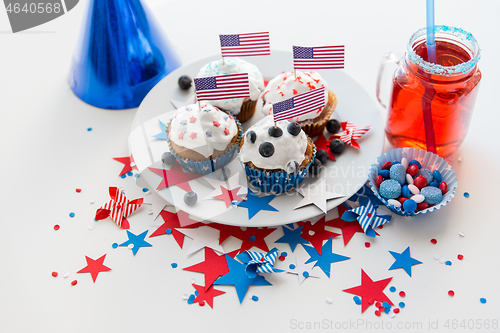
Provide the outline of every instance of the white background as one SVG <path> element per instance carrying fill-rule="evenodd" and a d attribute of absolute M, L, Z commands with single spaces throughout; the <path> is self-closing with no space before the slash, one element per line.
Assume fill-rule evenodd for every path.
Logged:
<path fill-rule="evenodd" d="M 117 178 L 122 165 L 111 158 L 128 155 L 127 139 L 136 110 L 113 111 L 94 108 L 80 101 L 69 88 L 65 80 L 87 1 L 82 1 L 69 13 L 51 22 L 24 32 L 12 35 L 5 10 L 0 11 L 0 332 L 90 332 L 301 331 L 290 324 L 330 320 L 341 323 L 362 319 L 374 325 L 422 323 L 422 329 L 398 330 L 421 332 L 428 330 L 429 321 L 437 321 L 443 332 L 446 320 L 475 320 L 500 320 L 499 260 L 498 171 L 500 166 L 498 131 L 500 120 L 498 104 L 500 1 L 436 0 L 436 23 L 460 27 L 473 33 L 482 48 L 480 66 L 483 76 L 476 108 L 468 136 L 451 163 L 460 179 L 456 198 L 442 210 L 412 219 L 394 218 L 375 241 L 357 233 L 345 249 L 341 239 L 334 239 L 334 251 L 352 259 L 333 265 L 330 280 L 316 267 L 320 279 L 307 279 L 300 288 L 294 275 L 283 274 L 270 277 L 273 287 L 251 287 L 243 303 L 239 304 L 233 286 L 219 287 L 227 293 L 214 299 L 214 309 L 186 304 L 181 295 L 192 293 L 191 278 L 203 285 L 203 274 L 187 272 L 180 269 L 203 260 L 202 252 L 186 258 L 187 249 L 181 250 L 169 235 L 146 239 L 154 246 L 140 249 L 135 257 L 127 248 L 112 249 L 110 244 L 126 242 L 126 233 L 107 220 L 96 223 L 94 230 L 89 230 L 96 209 L 108 200 L 108 186 L 122 186 L 130 199 L 144 195 L 131 178 Z M 218 34 L 270 30 L 273 49 L 291 51 L 291 45 L 346 44 L 346 72 L 354 78 L 375 98 L 375 80 L 380 59 L 386 51 L 403 51 L 411 34 L 425 25 L 425 1 L 415 1 L 173 1 L 149 0 L 149 4 L 184 64 L 219 52 Z M 363 314 L 344 289 L 360 285 L 361 267 L 375 280 L 393 277 L 392 284 L 408 295 L 403 299 L 387 290 L 386 294 L 396 303 L 403 300 L 407 305 L 396 318 L 376 317 L 372 306 Z M 411 279 L 402 269 L 387 271 L 394 260 L 387 250 L 401 252 L 411 246 L 411 255 L 424 263 L 413 267 Z M 88 274 L 75 274 L 86 265 L 85 255 L 95 259 L 106 253 L 105 263 L 113 271 L 100 273 L 95 285 Z M 129 219 L 134 233 L 154 230 L 157 222 L 143 208 Z M 296 257 L 304 260 L 308 257 L 300 247 L 292 254 L 289 248 L 280 245 L 290 256 L 279 267 L 284 268 Z M 454 262 L 451 267 L 441 264 L 433 258 L 436 253 Z M 270 247 L 281 234 L 280 228 L 266 239 Z M 238 242 L 233 239 L 223 245 L 228 252 L 237 247 Z M 466 258 L 461 262 L 455 258 L 459 252 Z M 56 279 L 51 276 L 52 270 L 61 273 Z M 433 237 L 439 241 L 435 246 L 428 241 Z M 481 296 L 489 301 L 483 305 L 478 301 Z M 372 247 L 364 248 L 364 241 L 371 241 Z M 446 293 L 451 289 L 457 294 L 452 298 Z M 67 216 L 71 211 L 77 213 L 73 220 Z M 180 268 L 172 269 L 171 262 L 179 263 Z M 363 325 L 351 331 L 367 331 Z M 462 196 L 465 190 L 472 195 L 467 199 Z M 328 296 L 334 300 L 330 305 L 324 301 Z M 52 230 L 55 224 L 62 225 L 59 231 Z M 248 299 L 258 294 L 258 303 Z M 65 279 L 61 276 L 65 271 L 71 275 Z M 75 278 L 78 286 L 69 285 Z"/>

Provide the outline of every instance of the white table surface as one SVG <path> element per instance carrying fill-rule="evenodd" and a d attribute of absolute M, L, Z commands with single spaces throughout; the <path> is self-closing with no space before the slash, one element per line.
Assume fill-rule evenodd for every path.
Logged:
<path fill-rule="evenodd" d="M 455 154 L 452 164 L 460 180 L 456 198 L 442 210 L 412 219 L 394 217 L 375 240 L 357 233 L 345 248 L 341 238 L 334 239 L 334 252 L 351 257 L 348 261 L 333 264 L 330 280 L 316 267 L 320 279 L 308 279 L 299 287 L 296 276 L 282 273 L 268 278 L 275 286 L 251 286 L 243 303 L 239 305 L 234 286 L 219 286 L 227 294 L 214 298 L 214 309 L 186 304 L 181 295 L 192 293 L 191 278 L 203 285 L 203 275 L 180 269 L 203 260 L 203 252 L 187 257 L 188 238 L 182 251 L 170 236 L 147 238 L 153 247 L 140 249 L 135 257 L 127 248 L 112 249 L 110 244 L 126 242 L 126 233 L 109 220 L 97 222 L 94 230 L 89 230 L 96 209 L 108 200 L 108 186 L 121 186 L 130 199 L 144 196 L 132 177 L 118 178 L 122 165 L 111 158 L 128 155 L 127 139 L 136 110 L 110 111 L 92 107 L 79 100 L 68 87 L 66 77 L 86 2 L 82 1 L 69 13 L 51 22 L 24 32 L 12 34 L 5 11 L 0 9 L 0 251 L 0 332 L 229 332 L 298 331 L 308 323 L 321 322 L 323 331 L 334 331 L 335 325 L 360 324 L 349 327 L 351 331 L 386 331 L 388 322 L 395 331 L 424 332 L 437 322 L 441 331 L 455 331 L 444 326 L 447 320 L 463 321 L 473 329 L 458 327 L 456 331 L 495 331 L 476 328 L 486 319 L 500 321 L 499 252 L 500 221 L 497 215 L 500 162 L 498 132 L 500 117 L 498 102 L 500 1 L 437 0 L 436 5 L 436 23 L 460 27 L 473 33 L 482 48 L 481 68 L 483 76 L 474 116 L 465 142 Z M 292 45 L 346 44 L 346 72 L 354 78 L 375 98 L 375 81 L 380 58 L 386 51 L 403 51 L 411 34 L 425 25 L 425 4 L 421 1 L 179 1 L 148 0 L 149 4 L 185 64 L 219 52 L 218 34 L 270 30 L 273 49 L 290 51 Z M 362 314 L 350 295 L 341 290 L 360 285 L 362 268 L 375 280 L 393 277 L 391 284 L 407 294 L 404 299 L 386 289 L 386 293 L 396 305 L 402 299 L 407 305 L 395 318 L 374 316 L 374 306 Z M 423 265 L 413 266 L 411 279 L 402 269 L 388 271 L 394 260 L 388 251 L 402 252 L 407 247 Z M 129 218 L 132 233 L 153 232 L 160 220 L 153 221 L 146 208 L 142 208 Z M 85 255 L 95 259 L 107 253 L 105 263 L 113 271 L 100 273 L 95 284 L 88 274 L 75 274 L 86 265 Z M 277 264 L 283 269 L 296 257 L 305 261 L 308 257 L 300 245 L 293 254 L 286 244 L 278 246 L 289 253 L 288 260 Z M 270 247 L 283 234 L 280 228 L 266 239 Z M 435 253 L 454 262 L 450 268 L 434 259 Z M 234 238 L 223 245 L 227 252 L 240 244 Z M 462 262 L 455 258 L 459 252 L 466 256 Z M 251 295 L 260 296 L 257 303 L 250 299 Z M 447 296 L 450 289 L 455 290 L 455 297 Z M 470 192 L 470 199 L 463 198 L 464 191 Z M 180 265 L 175 270 L 170 266 L 173 261 Z M 76 278 L 79 284 L 71 287 L 70 282 Z M 51 276 L 52 271 L 59 271 L 57 279 Z M 372 242 L 370 249 L 363 246 L 366 241 Z M 481 297 L 488 299 L 486 305 L 479 302 Z M 55 224 L 62 226 L 59 231 L 52 230 Z M 429 242 L 432 238 L 439 240 L 435 246 Z M 333 300 L 332 305 L 325 302 L 327 296 Z"/>

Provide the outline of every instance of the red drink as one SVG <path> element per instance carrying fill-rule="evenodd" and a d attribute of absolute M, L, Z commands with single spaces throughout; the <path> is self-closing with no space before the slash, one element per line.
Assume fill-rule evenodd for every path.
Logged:
<path fill-rule="evenodd" d="M 393 78 L 392 92 L 386 128 L 386 134 L 389 141 L 394 147 L 413 147 L 432 150 L 431 146 L 435 144 L 437 152 L 440 156 L 448 156 L 458 148 L 466 136 L 478 92 L 477 88 L 481 78 L 481 74 L 476 65 L 479 50 L 471 50 L 462 43 L 436 35 L 436 54 L 438 67 L 427 62 L 427 50 L 424 38 L 418 39 L 411 44 L 411 48 L 400 63 L 400 67 L 396 71 Z"/>

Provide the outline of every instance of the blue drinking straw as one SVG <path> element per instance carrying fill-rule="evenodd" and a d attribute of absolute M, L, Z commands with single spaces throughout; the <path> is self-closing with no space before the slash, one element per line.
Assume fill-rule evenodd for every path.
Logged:
<path fill-rule="evenodd" d="M 428 61 L 432 63 L 437 63 L 436 54 L 435 40 L 434 35 L 434 0 L 426 0 L 426 9 L 427 31 L 427 39 L 426 43 L 427 45 Z"/>

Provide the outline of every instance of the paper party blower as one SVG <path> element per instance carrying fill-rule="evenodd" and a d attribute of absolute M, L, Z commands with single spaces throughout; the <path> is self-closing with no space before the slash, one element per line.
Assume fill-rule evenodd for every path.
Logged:
<path fill-rule="evenodd" d="M 143 99 L 153 86 L 157 84 L 163 77 L 180 66 L 180 61 L 150 13 L 140 0 L 89 0 L 87 13 L 85 17 L 79 41 L 72 60 L 72 65 L 69 77 L 69 84 L 74 93 L 85 102 L 94 106 L 107 109 L 124 109 L 138 107 Z"/>

